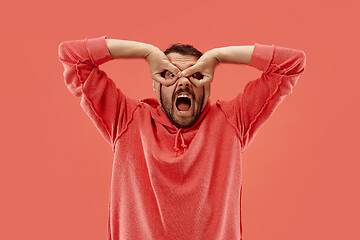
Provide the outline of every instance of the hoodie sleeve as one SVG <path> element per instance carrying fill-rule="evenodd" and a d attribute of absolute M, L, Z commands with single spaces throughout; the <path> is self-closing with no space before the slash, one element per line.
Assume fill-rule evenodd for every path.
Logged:
<path fill-rule="evenodd" d="M 118 89 L 113 81 L 107 76 L 105 72 L 99 69 L 100 65 L 113 59 L 109 52 L 105 41 L 106 36 L 89 39 L 69 41 L 62 42 L 58 48 L 59 59 L 62 63 L 64 68 L 63 74 L 66 87 L 75 97 L 81 97 L 80 106 L 90 118 L 104 138 L 112 146 L 113 152 L 116 138 L 118 134 L 124 127 L 130 114 L 131 108 L 130 100 Z"/>
<path fill-rule="evenodd" d="M 260 128 L 269 118 L 285 96 L 291 94 L 293 89 L 297 82 L 300 76 L 304 71 L 306 60 L 306 56 L 304 52 L 300 50 L 293 49 L 271 45 L 264 45 L 255 43 L 253 53 L 248 66 L 254 67 L 263 72 L 260 77 L 255 80 L 248 82 L 245 87 L 243 92 L 239 94 L 234 100 L 226 102 L 218 102 L 230 123 L 236 128 L 240 137 L 243 152 L 248 145 L 249 145 Z"/>

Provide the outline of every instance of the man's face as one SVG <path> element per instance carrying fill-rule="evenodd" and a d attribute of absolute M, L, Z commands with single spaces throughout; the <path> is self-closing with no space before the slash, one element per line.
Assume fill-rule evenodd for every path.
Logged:
<path fill-rule="evenodd" d="M 165 113 L 174 125 L 179 128 L 183 128 L 190 127 L 196 122 L 201 113 L 204 96 L 204 88 L 193 85 L 189 79 L 185 77 L 181 77 L 173 85 L 167 86 L 161 85 L 160 91 L 162 108 Z M 186 69 L 195 64 L 198 58 L 194 56 L 190 55 L 183 55 L 176 53 L 169 53 L 167 56 L 170 62 L 180 69 L 181 71 Z M 188 78 L 200 78 L 201 76 L 198 72 L 192 76 Z M 172 73 L 168 72 L 165 72 L 165 77 L 173 77 Z"/>

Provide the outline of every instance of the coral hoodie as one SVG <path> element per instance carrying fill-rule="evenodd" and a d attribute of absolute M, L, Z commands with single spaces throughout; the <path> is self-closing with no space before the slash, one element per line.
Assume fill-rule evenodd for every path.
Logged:
<path fill-rule="evenodd" d="M 112 148 L 114 155 L 108 210 L 108 240 L 229 240 L 242 239 L 241 205 L 242 195 L 242 153 L 250 143 L 259 129 L 267 120 L 285 96 L 290 94 L 305 66 L 305 55 L 303 51 L 270 45 L 255 44 L 254 50 L 249 65 L 263 71 L 258 79 L 248 82 L 243 91 L 230 101 L 218 101 L 213 105 L 208 101 L 199 119 L 193 127 L 186 129 L 178 129 L 169 120 L 155 99 L 134 100 L 125 96 L 98 66 L 112 59 L 103 36 L 98 38 L 62 42 L 59 47 L 59 58 L 65 68 L 64 73 L 65 84 L 73 95 L 81 98 L 80 105 Z"/>

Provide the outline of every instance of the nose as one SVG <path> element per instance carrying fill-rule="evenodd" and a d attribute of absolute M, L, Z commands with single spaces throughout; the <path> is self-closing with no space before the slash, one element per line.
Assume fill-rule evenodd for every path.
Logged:
<path fill-rule="evenodd" d="M 191 83 L 189 79 L 185 77 L 182 77 L 178 79 L 178 86 L 186 87 L 190 87 Z"/>

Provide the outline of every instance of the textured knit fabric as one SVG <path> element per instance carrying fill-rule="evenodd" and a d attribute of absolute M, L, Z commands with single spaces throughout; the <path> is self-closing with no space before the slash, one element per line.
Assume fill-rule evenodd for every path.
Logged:
<path fill-rule="evenodd" d="M 305 55 L 303 51 L 270 45 L 255 44 L 254 50 L 249 65 L 263 71 L 258 79 L 248 82 L 243 91 L 230 101 L 218 101 L 211 106 L 209 99 L 199 119 L 193 127 L 186 129 L 177 129 L 165 115 L 156 99 L 135 100 L 126 97 L 104 71 L 99 69 L 99 65 L 112 60 L 104 37 L 62 42 L 59 47 L 59 57 L 65 69 L 64 76 L 66 87 L 75 96 L 81 98 L 80 105 L 112 148 L 114 154 L 111 185 L 109 199 L 108 240 L 242 240 L 241 202 L 242 198 L 242 153 L 250 143 L 259 129 L 267 120 L 285 96 L 290 94 L 305 66 Z"/>

